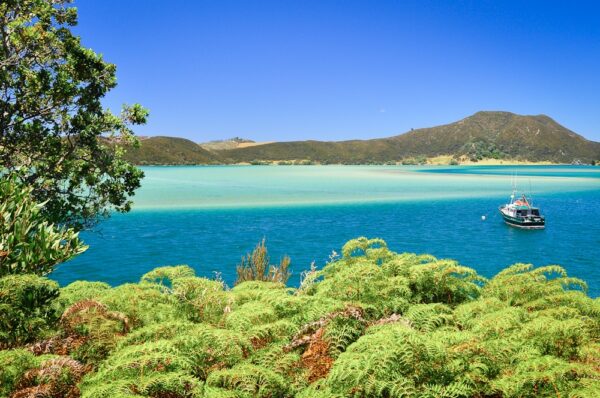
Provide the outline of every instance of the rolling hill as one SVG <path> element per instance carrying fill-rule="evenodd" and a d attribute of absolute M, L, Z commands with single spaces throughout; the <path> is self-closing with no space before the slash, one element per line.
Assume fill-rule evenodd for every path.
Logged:
<path fill-rule="evenodd" d="M 243 162 L 307 160 L 320 163 L 374 163 L 395 162 L 449 155 L 457 159 L 469 159 L 475 161 L 487 158 L 565 163 L 580 162 L 585 163 L 600 160 L 600 143 L 590 141 L 559 124 L 546 115 L 527 116 L 506 112 L 479 112 L 460 121 L 435 127 L 416 129 L 401 135 L 379 139 L 330 142 L 326 141 L 299 141 L 266 143 L 261 145 L 207 150 L 188 140 L 163 137 L 157 137 L 144 140 L 141 147 L 129 159 L 139 164 L 239 163 Z"/>
<path fill-rule="evenodd" d="M 241 147 L 251 146 L 261 144 L 250 140 L 238 137 L 234 137 L 234 138 L 222 140 L 212 141 L 204 143 L 198 144 L 203 148 L 209 151 L 216 151 L 230 149 L 235 149 Z"/>
<path fill-rule="evenodd" d="M 153 165 L 171 165 L 206 164 L 221 163 L 220 157 L 204 149 L 194 142 L 186 139 L 173 137 L 158 136 L 140 139 L 140 146 L 137 148 L 128 148 L 125 158 L 133 164 L 142 165 L 152 164 Z"/>

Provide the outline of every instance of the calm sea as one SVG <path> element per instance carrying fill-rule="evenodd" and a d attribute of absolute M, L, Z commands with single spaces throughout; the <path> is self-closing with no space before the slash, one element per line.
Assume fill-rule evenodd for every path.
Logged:
<path fill-rule="evenodd" d="M 82 232 L 81 236 L 90 247 L 88 251 L 58 268 L 51 276 L 63 285 L 79 279 L 104 281 L 113 285 L 138 281 L 141 275 L 157 266 L 187 264 L 195 268 L 200 276 L 213 277 L 218 274 L 230 285 L 235 281 L 235 267 L 241 257 L 265 236 L 274 263 L 285 254 L 291 255 L 293 276 L 289 284 L 296 285 L 302 271 L 308 269 L 313 261 L 319 268 L 324 265 L 332 251 L 339 251 L 347 240 L 360 236 L 384 238 L 393 251 L 432 254 L 440 258 L 452 258 L 488 277 L 517 261 L 536 265 L 561 264 L 572 275 L 586 280 L 592 296 L 600 296 L 600 167 L 574 166 L 481 166 L 433 167 L 387 166 L 199 166 L 195 167 L 145 167 L 146 178 L 135 198 L 134 210 L 128 214 L 117 214 L 91 231 Z M 515 174 L 518 189 L 532 194 L 534 203 L 540 206 L 547 219 L 547 229 L 539 231 L 524 231 L 504 226 L 496 208 L 508 200 Z"/>

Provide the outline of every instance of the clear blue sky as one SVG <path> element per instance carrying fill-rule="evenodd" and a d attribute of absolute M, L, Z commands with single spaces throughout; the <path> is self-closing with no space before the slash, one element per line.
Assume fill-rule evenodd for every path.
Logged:
<path fill-rule="evenodd" d="M 596 2 L 564 1 L 327 1 L 286 1 L 75 0 L 81 20 L 76 30 L 85 45 L 104 55 L 106 60 L 117 64 L 119 86 L 106 98 L 106 105 L 116 109 L 123 103 L 139 102 L 152 111 L 148 125 L 137 129 L 138 134 L 179 136 L 202 141 L 240 136 L 260 141 L 314 139 L 333 140 L 390 136 L 415 128 L 453 122 L 480 110 L 504 110 L 522 114 L 546 114 L 583 136 L 600 142 L 600 6 Z"/>

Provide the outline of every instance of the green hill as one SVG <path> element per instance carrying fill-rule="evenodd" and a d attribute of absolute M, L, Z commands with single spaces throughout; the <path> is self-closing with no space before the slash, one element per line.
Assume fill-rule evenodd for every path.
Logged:
<path fill-rule="evenodd" d="M 127 158 L 137 164 L 194 164 L 308 160 L 320 163 L 339 163 L 343 164 L 396 162 L 442 156 L 448 156 L 475 161 L 487 158 L 565 163 L 579 162 L 586 163 L 600 160 L 600 143 L 590 141 L 559 124 L 546 115 L 527 116 L 504 112 L 479 112 L 460 121 L 435 127 L 416 129 L 401 135 L 386 138 L 332 142 L 311 140 L 307 141 L 277 142 L 240 147 L 222 146 L 203 147 L 189 140 L 169 137 L 154 137 L 142 140 L 141 148 L 129 151 Z"/>
<path fill-rule="evenodd" d="M 430 128 L 420 129 L 392 138 L 398 148 L 402 151 L 411 155 L 421 154 L 431 156 L 450 154 L 469 155 L 477 147 L 493 148 L 499 154 L 512 158 L 533 161 L 550 161 L 568 163 L 575 161 L 589 161 L 600 158 L 600 143 L 590 141 L 559 124 L 546 115 L 526 116 L 505 112 L 479 112 L 471 116 L 451 124 Z"/>
<path fill-rule="evenodd" d="M 600 159 L 600 143 L 590 141 L 559 124 L 546 115 L 530 116 L 517 115 L 507 112 L 480 112 L 457 122 L 436 127 L 417 129 L 401 135 L 380 139 L 333 142 L 311 141 L 280 142 L 219 152 L 223 157 L 233 162 L 240 162 L 256 160 L 273 160 L 310 159 L 314 161 L 328 163 L 359 163 L 397 161 L 418 156 L 431 157 L 443 155 L 464 156 L 470 158 L 492 157 L 534 161 L 547 161 L 569 163 L 576 161 L 587 162 Z"/>
<path fill-rule="evenodd" d="M 134 164 L 143 165 L 147 164 L 158 165 L 193 164 L 203 164 L 220 163 L 219 157 L 213 153 L 202 148 L 192 141 L 182 138 L 158 136 L 140 139 L 140 148 L 130 148 L 125 155 L 126 159 Z"/>

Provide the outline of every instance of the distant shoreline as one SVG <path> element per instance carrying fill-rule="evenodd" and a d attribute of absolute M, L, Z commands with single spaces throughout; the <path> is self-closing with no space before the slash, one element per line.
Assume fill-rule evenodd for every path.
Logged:
<path fill-rule="evenodd" d="M 416 129 L 398 135 L 364 140 L 321 141 L 317 140 L 255 142 L 248 139 L 236 137 L 226 140 L 199 144 L 186 138 L 162 136 L 142 137 L 140 147 L 126 149 L 125 159 L 135 164 L 246 164 L 259 165 L 276 164 L 280 165 L 341 164 L 394 164 L 415 165 L 419 164 L 446 165 L 543 165 L 566 164 L 591 164 L 600 163 L 600 142 L 591 141 L 577 134 L 544 115 L 520 115 L 507 112 L 482 111 L 455 122 L 438 126 Z"/>
<path fill-rule="evenodd" d="M 404 161 L 391 162 L 355 163 L 323 163 L 306 160 L 291 160 L 281 161 L 263 160 L 255 162 L 219 163 L 152 163 L 134 164 L 137 166 L 254 166 L 258 165 L 269 166 L 348 166 L 399 166 L 403 165 L 410 166 L 479 166 L 504 166 L 533 165 L 544 166 L 567 165 L 574 165 L 569 163 L 562 163 L 546 161 L 532 161 L 513 159 L 482 159 L 478 161 L 472 161 L 468 159 L 462 159 L 458 160 L 458 164 L 450 164 L 453 157 L 449 156 L 439 156 L 431 158 L 427 158 L 424 162 L 418 162 L 412 163 Z"/>
<path fill-rule="evenodd" d="M 533 161 L 513 159 L 501 159 L 487 158 L 476 161 L 472 161 L 467 158 L 463 158 L 458 160 L 459 165 L 567 165 L 567 163 L 562 163 L 547 161 Z M 449 155 L 440 156 L 427 159 L 427 164 L 436 165 L 449 165 L 453 157 Z"/>

